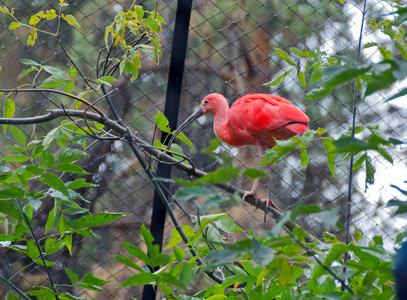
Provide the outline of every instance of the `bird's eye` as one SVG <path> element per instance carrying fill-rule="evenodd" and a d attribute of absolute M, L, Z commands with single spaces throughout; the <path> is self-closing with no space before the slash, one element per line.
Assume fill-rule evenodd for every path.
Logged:
<path fill-rule="evenodd" d="M 206 106 L 209 102 L 209 100 L 204 100 L 204 104 L 206 104 Z"/>

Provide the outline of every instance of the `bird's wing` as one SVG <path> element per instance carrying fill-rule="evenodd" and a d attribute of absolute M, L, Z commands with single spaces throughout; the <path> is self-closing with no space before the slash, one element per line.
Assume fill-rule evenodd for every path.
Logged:
<path fill-rule="evenodd" d="M 265 94 L 248 94 L 235 102 L 231 108 L 228 117 L 229 124 L 236 130 L 245 132 L 251 134 L 259 134 L 286 126 L 290 130 L 296 133 L 303 133 L 302 127 L 307 126 L 300 123 L 308 123 L 309 119 L 306 114 L 294 106 L 286 99 L 276 96 Z"/>

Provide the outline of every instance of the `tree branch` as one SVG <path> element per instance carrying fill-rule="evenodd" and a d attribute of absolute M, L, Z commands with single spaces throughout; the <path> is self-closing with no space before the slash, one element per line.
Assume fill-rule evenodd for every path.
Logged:
<path fill-rule="evenodd" d="M 95 121 L 109 127 L 115 131 L 129 142 L 133 141 L 146 152 L 155 157 L 162 162 L 172 164 L 177 168 L 191 176 L 199 178 L 205 176 L 207 173 L 187 164 L 181 163 L 178 160 L 171 156 L 166 154 L 160 150 L 152 147 L 139 137 L 129 132 L 127 128 L 119 124 L 105 115 L 103 117 L 98 114 L 85 111 L 86 110 L 59 109 L 55 109 L 50 111 L 45 115 L 26 118 L 0 118 L 0 124 L 16 125 L 45 123 L 58 118 L 68 116 L 91 120 Z M 266 201 L 258 200 L 257 205 L 254 196 L 249 196 L 245 198 L 245 202 L 255 206 L 262 211 L 270 213 L 276 218 L 280 218 L 282 214 L 267 204 Z M 216 186 L 232 194 L 237 192 L 241 197 L 244 195 L 244 191 L 228 183 L 229 184 L 216 184 Z M 291 231 L 299 225 L 288 222 L 284 225 Z M 311 235 L 307 242 L 313 242 L 316 238 Z"/>

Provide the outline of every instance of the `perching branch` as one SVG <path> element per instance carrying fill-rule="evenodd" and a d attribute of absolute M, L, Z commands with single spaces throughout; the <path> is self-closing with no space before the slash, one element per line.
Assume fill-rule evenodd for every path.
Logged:
<path fill-rule="evenodd" d="M 205 176 L 207 173 L 191 166 L 180 162 L 176 159 L 157 148 L 154 148 L 136 135 L 129 132 L 127 128 L 114 121 L 105 115 L 101 116 L 95 113 L 88 112 L 84 110 L 60 109 L 51 110 L 45 115 L 26 118 L 0 118 L 0 124 L 16 125 L 44 123 L 58 118 L 67 116 L 80 118 L 83 119 L 93 120 L 110 128 L 129 142 L 133 142 L 149 154 L 155 157 L 162 162 L 166 163 L 170 163 L 188 175 L 198 178 Z M 282 217 L 282 214 L 273 208 L 269 206 L 266 202 L 259 199 L 256 204 L 254 197 L 249 196 L 244 199 L 249 204 L 254 205 L 262 211 L 271 213 L 276 218 Z M 228 184 L 216 184 L 216 186 L 232 194 L 237 193 L 242 197 L 245 192 L 231 184 L 227 183 Z M 291 231 L 298 226 L 288 221 L 285 226 Z M 309 243 L 317 238 L 310 236 Z"/>

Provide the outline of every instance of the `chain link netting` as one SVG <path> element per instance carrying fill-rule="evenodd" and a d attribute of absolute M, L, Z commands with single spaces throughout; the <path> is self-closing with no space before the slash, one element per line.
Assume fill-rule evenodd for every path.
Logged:
<path fill-rule="evenodd" d="M 305 50 L 319 48 L 330 55 L 337 54 L 356 60 L 362 16 L 362 6 L 351 1 L 342 5 L 337 1 L 262 0 L 252 1 L 197 0 L 193 4 L 179 119 L 184 120 L 196 108 L 203 97 L 212 92 L 222 93 L 231 103 L 243 95 L 254 92 L 275 94 L 289 99 L 310 116 L 312 129 L 326 128 L 328 134 L 336 138 L 351 126 L 353 101 L 351 84 L 339 88 L 326 97 L 315 100 L 305 100 L 305 92 L 294 71 L 287 76 L 278 86 L 267 88 L 263 85 L 285 73 L 291 67 L 272 50 L 278 48 L 289 52 L 290 46 Z M 82 204 L 92 211 L 126 212 L 128 216 L 95 229 L 98 239 L 81 236 L 74 236 L 72 257 L 67 251 L 57 255 L 52 273 L 56 282 L 67 282 L 64 268 L 68 268 L 80 275 L 90 272 L 110 282 L 104 286 L 107 292 L 88 292 L 79 296 L 91 296 L 100 299 L 128 299 L 140 296 L 141 288 L 120 288 L 119 284 L 135 273 L 112 257 L 126 250 L 120 245 L 123 241 L 142 247 L 140 229 L 141 223 L 150 224 L 153 187 L 137 159 L 123 142 L 98 141 L 88 147 L 88 157 L 83 160 L 83 168 L 92 174 L 86 178 L 98 186 L 80 192 L 90 202 Z M 349 167 L 348 160 L 337 159 L 335 177 L 330 172 L 322 143 L 316 142 L 308 149 L 309 165 L 305 167 L 300 166 L 300 152 L 294 151 L 264 172 L 272 175 L 264 181 L 260 196 L 264 198 L 269 194 L 282 210 L 290 209 L 299 204 L 313 204 L 337 208 L 341 223 L 345 222 L 348 187 Z M 158 139 L 153 116 L 164 108 L 176 6 L 176 1 L 158 1 L 158 10 L 167 23 L 161 33 L 163 56 L 158 66 L 148 57 L 143 58 L 139 77 L 133 84 L 124 75 L 114 85 L 119 91 L 112 96 L 112 101 L 127 126 L 148 142 Z M 368 238 L 381 234 L 390 246 L 397 233 L 406 227 L 405 220 L 392 216 L 392 210 L 385 207 L 387 201 L 401 195 L 391 184 L 402 187 L 406 168 L 406 150 L 402 146 L 391 150 L 394 161 L 392 165 L 378 156 L 372 158 L 376 169 L 375 184 L 365 192 L 364 169 L 355 171 L 352 210 L 352 233 L 356 225 Z M 82 28 L 67 26 L 60 28 L 60 35 L 65 47 L 85 76 L 94 77 L 99 50 L 104 46 L 104 30 L 118 11 L 129 8 L 133 1 L 73 1 L 66 10 L 77 18 Z M 28 32 L 23 29 L 14 32 L 8 31 L 9 18 L 0 14 L 0 88 L 10 88 L 22 85 L 16 79 L 24 67 L 19 61 L 23 57 L 68 70 L 69 62 L 53 36 L 41 35 L 33 48 L 26 45 Z M 406 106 L 403 101 L 382 103 L 391 90 L 358 101 L 357 123 L 380 125 L 381 130 L 390 136 L 405 141 L 406 123 Z M 39 266 L 31 265 L 25 256 L 1 247 L 0 272 L 24 291 L 35 285 L 48 285 L 45 271 Z M 200 151 L 214 136 L 211 117 L 203 117 L 184 130 L 196 148 L 196 153 L 183 145 L 184 150 L 201 170 L 212 171 L 219 167 L 218 163 Z M 231 204 L 214 209 L 210 213 L 227 212 L 241 228 L 261 233 L 272 228 L 273 220 L 263 221 L 263 213 L 253 207 Z M 25 117 L 43 114 L 49 109 L 56 108 L 54 102 L 69 105 L 69 100 L 56 95 L 19 94 L 13 96 L 17 105 L 15 117 Z M 236 148 L 222 143 L 216 153 L 227 152 L 235 165 L 243 169 L 257 165 L 256 149 L 251 147 Z M 57 1 L 0 1 L 0 5 L 16 8 L 16 16 L 23 19 L 40 10 L 57 9 Z M 366 19 L 384 19 L 393 9 L 383 1 L 368 1 Z M 29 139 L 41 138 L 59 123 L 55 121 L 49 124 L 21 126 Z M 324 230 L 331 230 L 314 217 L 299 219 L 299 224 L 319 237 Z M 53 204 L 52 199 L 45 199 L 35 217 L 39 225 L 44 226 Z M 386 37 L 367 25 L 362 35 L 362 42 L 386 42 Z M 197 215 L 201 199 L 196 199 L 182 204 L 191 215 Z M 0 142 L 3 157 L 8 154 L 4 146 L 15 144 L 9 135 L 2 135 Z M 233 184 L 248 190 L 253 182 L 244 177 L 235 179 Z M 380 58 L 379 54 L 369 48 L 362 51 L 362 60 Z M 174 205 L 174 209 L 181 224 L 189 224 L 188 218 Z M 164 245 L 168 242 L 173 226 L 169 219 L 166 224 Z M 54 31 L 57 23 L 50 21 L 41 25 L 40 29 Z M 143 1 L 140 5 L 149 10 L 155 10 L 156 1 Z M 43 226 L 34 228 L 39 237 L 44 237 Z M 7 293 L 7 287 L 3 284 L 0 288 L 1 298 Z M 335 233 L 339 239 L 344 240 L 344 231 L 339 230 Z M 187 179 L 180 171 L 174 170 L 174 176 Z M 244 233 L 229 236 L 232 240 L 242 238 Z M 203 281 L 190 283 L 192 288 L 202 285 Z M 172 186 L 170 191 L 174 195 L 178 186 Z M 401 84 L 392 88 L 393 92 L 402 88 Z"/>

